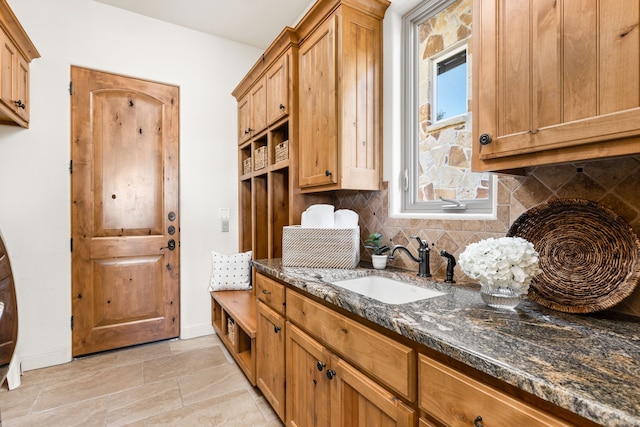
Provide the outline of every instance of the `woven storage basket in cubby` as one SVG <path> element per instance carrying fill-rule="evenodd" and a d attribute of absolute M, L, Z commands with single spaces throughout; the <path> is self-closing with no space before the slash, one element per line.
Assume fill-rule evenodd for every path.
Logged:
<path fill-rule="evenodd" d="M 266 167 L 267 163 L 267 147 L 265 146 L 261 146 L 263 147 L 256 148 L 254 152 L 255 163 L 254 164 L 254 170 L 258 170 L 263 168 Z"/>
<path fill-rule="evenodd" d="M 283 233 L 282 265 L 286 267 L 337 268 L 355 268 L 360 260 L 360 232 L 359 228 L 350 229 L 308 228 L 297 226 L 284 226 Z"/>
<path fill-rule="evenodd" d="M 289 152 L 288 148 L 289 144 L 288 140 L 280 143 L 276 145 L 275 150 L 275 161 L 278 162 L 289 159 Z"/>
<path fill-rule="evenodd" d="M 252 158 L 250 157 L 244 160 L 243 161 L 243 174 L 247 174 L 251 172 L 252 170 Z"/>
<path fill-rule="evenodd" d="M 529 294 L 530 299 L 548 308 L 569 313 L 588 313 L 610 308 L 630 295 L 640 280 L 640 238 L 630 225 L 619 215 L 610 209 L 591 201 L 575 199 L 560 199 L 535 206 L 521 215 L 509 229 L 507 236 L 519 236 L 533 243 L 540 256 L 539 264 L 543 272 L 533 278 Z"/>

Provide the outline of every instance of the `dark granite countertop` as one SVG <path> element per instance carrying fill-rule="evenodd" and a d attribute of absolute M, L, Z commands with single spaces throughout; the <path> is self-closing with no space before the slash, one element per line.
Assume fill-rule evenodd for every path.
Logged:
<path fill-rule="evenodd" d="M 419 278 L 414 273 L 398 269 L 374 270 L 365 268 L 347 269 L 328 269 L 283 267 L 280 259 L 253 261 L 256 269 L 388 329 L 561 407 L 605 426 L 616 427 L 640 426 L 640 321 L 607 313 L 576 315 L 553 311 L 524 299 L 515 311 L 493 309 L 481 302 L 478 285 L 448 285 L 439 280 Z M 389 305 L 330 284 L 330 281 L 364 276 L 373 273 L 445 292 L 445 296 L 399 305 Z"/>

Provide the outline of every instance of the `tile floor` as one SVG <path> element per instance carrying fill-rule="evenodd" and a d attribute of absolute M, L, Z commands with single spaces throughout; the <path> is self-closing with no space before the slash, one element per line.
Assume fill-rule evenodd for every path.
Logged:
<path fill-rule="evenodd" d="M 108 352 L 77 359 L 67 364 L 25 372 L 21 379 L 21 386 L 8 392 L 5 383 L 0 391 L 0 407 L 3 427 L 108 426 L 170 426 L 281 427 L 282 423 L 258 390 L 251 385 L 215 335 L 192 339 L 165 341 Z"/>

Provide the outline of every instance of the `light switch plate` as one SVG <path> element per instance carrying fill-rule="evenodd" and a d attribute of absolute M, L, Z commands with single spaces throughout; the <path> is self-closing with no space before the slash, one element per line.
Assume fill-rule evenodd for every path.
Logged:
<path fill-rule="evenodd" d="M 218 208 L 218 219 L 221 220 L 229 220 L 230 218 L 230 209 L 228 208 Z"/>
<path fill-rule="evenodd" d="M 221 220 L 221 232 L 229 232 L 229 220 Z"/>

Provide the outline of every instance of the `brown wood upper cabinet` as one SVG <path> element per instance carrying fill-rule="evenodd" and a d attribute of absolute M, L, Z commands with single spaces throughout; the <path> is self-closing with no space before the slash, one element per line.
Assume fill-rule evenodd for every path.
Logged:
<path fill-rule="evenodd" d="M 386 0 L 369 1 L 365 6 L 359 1 L 344 0 L 340 2 L 320 2 L 305 16 L 299 25 L 301 42 L 299 52 L 299 185 L 304 192 L 344 189 L 379 190 L 381 180 L 381 149 L 382 19 L 389 4 Z M 336 8 L 327 16 L 325 9 L 329 3 Z"/>
<path fill-rule="evenodd" d="M 0 124 L 18 125 L 27 128 L 29 124 L 30 110 L 29 87 L 29 65 L 32 60 L 41 56 L 20 24 L 5 0 L 0 0 Z"/>
<path fill-rule="evenodd" d="M 265 129 L 267 124 L 267 113 L 266 106 L 267 92 L 266 79 L 262 77 L 254 83 L 247 94 L 238 101 L 238 137 L 239 145 L 255 136 Z"/>
<path fill-rule="evenodd" d="M 284 117 L 289 114 L 289 77 L 290 73 L 289 68 L 291 54 L 287 53 L 281 56 L 267 71 L 266 76 L 267 97 L 266 98 L 266 118 L 269 125 Z"/>
<path fill-rule="evenodd" d="M 473 11 L 474 74 L 473 91 L 474 143 L 473 166 L 475 170 L 505 170 L 514 168 L 640 153 L 640 4 L 635 0 L 603 0 L 599 2 L 564 0 L 474 0 Z"/>
<path fill-rule="evenodd" d="M 238 101 L 238 142 L 241 144 L 258 135 L 270 125 L 289 114 L 289 72 L 290 54 L 285 53 L 270 66 L 263 77 L 259 78 L 252 86 L 247 94 Z"/>

